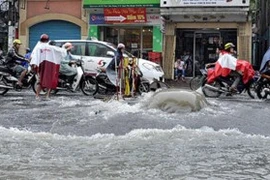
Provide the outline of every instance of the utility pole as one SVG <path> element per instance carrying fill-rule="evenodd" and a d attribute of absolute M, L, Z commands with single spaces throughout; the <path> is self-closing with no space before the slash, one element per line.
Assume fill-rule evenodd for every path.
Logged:
<path fill-rule="evenodd" d="M 9 16 L 8 25 L 8 48 L 11 48 L 13 46 L 13 42 L 15 33 L 15 28 L 14 26 L 15 24 L 13 16 L 14 16 L 14 12 L 13 12 L 15 8 L 14 7 L 15 5 L 13 0 L 9 0 L 9 9 L 8 18 Z"/>

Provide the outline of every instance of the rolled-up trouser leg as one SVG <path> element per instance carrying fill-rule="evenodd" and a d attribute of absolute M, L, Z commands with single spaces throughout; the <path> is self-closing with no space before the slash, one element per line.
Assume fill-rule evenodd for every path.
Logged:
<path fill-rule="evenodd" d="M 235 77 L 235 79 L 232 85 L 231 84 L 231 88 L 236 88 L 241 80 L 242 76 L 239 72 L 235 71 L 232 71 L 230 74 L 230 75 Z"/>

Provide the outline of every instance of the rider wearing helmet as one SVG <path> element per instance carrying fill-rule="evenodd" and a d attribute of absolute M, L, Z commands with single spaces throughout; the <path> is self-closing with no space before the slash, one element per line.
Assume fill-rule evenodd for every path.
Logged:
<path fill-rule="evenodd" d="M 237 87 L 240 82 L 242 78 L 242 73 L 235 70 L 231 70 L 230 76 L 236 77 L 235 78 L 235 79 L 233 83 L 229 89 L 231 92 L 235 92 L 239 91 L 237 89 Z M 236 57 L 236 51 L 234 50 L 235 46 L 233 43 L 229 42 L 230 43 L 226 43 L 224 47 L 224 51 L 233 56 Z"/>
<path fill-rule="evenodd" d="M 22 44 L 20 40 L 19 39 L 15 39 L 13 42 L 13 45 L 11 49 L 9 49 L 9 50 L 6 57 L 6 61 L 7 67 L 18 75 L 19 75 L 19 78 L 17 84 L 20 86 L 22 86 L 22 80 L 24 77 L 27 71 L 24 67 L 19 64 L 21 63 L 17 61 L 22 61 L 29 62 L 29 59 L 27 59 L 23 56 L 19 54 L 18 53 L 21 44 Z"/>
<path fill-rule="evenodd" d="M 242 73 L 240 71 L 232 70 L 231 71 L 229 75 L 234 77 L 234 81 L 229 89 L 229 91 L 234 93 L 238 91 L 237 88 L 237 87 L 240 82 L 242 78 Z M 226 55 L 230 55 L 234 56 L 234 60 L 235 59 L 236 51 L 234 50 L 235 46 L 233 43 L 229 42 L 224 45 L 224 50 L 221 50 L 220 53 L 220 57 L 222 57 Z M 213 63 L 206 64 L 206 68 L 210 67 L 211 66 L 217 64 L 215 63 L 217 62 Z"/>
<path fill-rule="evenodd" d="M 123 54 L 125 50 L 125 45 L 123 43 L 119 43 L 117 47 L 117 51 L 115 56 L 113 60 L 110 62 L 109 67 L 114 70 L 115 70 L 115 68 L 119 66 L 120 63 L 123 58 Z"/>
<path fill-rule="evenodd" d="M 74 62 L 74 59 L 71 54 L 70 52 L 73 47 L 74 46 L 70 43 L 69 42 L 65 43 L 62 47 L 67 50 L 67 56 L 63 59 L 61 60 L 60 67 L 60 74 L 67 76 L 68 82 L 70 87 L 72 85 L 74 78 L 77 74 L 77 72 L 76 68 L 71 67 L 70 64 L 71 62 L 72 64 L 72 59 Z"/>
<path fill-rule="evenodd" d="M 228 53 L 235 57 L 236 57 L 236 51 L 234 50 L 235 46 L 233 43 L 229 42 L 230 43 L 226 43 L 224 47 L 225 54 L 226 53 Z"/>

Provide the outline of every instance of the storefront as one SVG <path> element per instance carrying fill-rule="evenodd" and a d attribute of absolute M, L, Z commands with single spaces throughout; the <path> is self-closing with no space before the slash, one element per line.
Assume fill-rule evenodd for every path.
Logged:
<path fill-rule="evenodd" d="M 127 50 L 136 56 L 141 58 L 148 59 L 148 52 L 162 52 L 162 43 L 163 37 L 162 30 L 162 26 L 159 9 L 159 0 L 127 0 L 124 2 L 120 1 L 118 2 L 111 0 L 105 2 L 101 0 L 84 0 L 84 8 L 85 8 L 89 18 L 89 37 L 94 37 L 100 40 L 106 41 L 115 44 L 121 42 L 125 44 Z"/>
<path fill-rule="evenodd" d="M 189 0 L 182 1 L 168 0 L 161 0 L 161 15 L 166 19 L 165 26 L 165 35 L 164 58 L 166 61 L 164 64 L 164 69 L 166 78 L 173 78 L 173 65 L 176 58 L 182 58 L 187 54 L 191 57 L 188 62 L 187 73 L 188 76 L 195 76 L 201 67 L 202 69 L 206 63 L 213 62 L 217 60 L 216 48 L 224 46 L 226 42 L 231 42 L 235 44 L 238 58 L 251 61 L 251 37 L 252 39 L 251 24 L 248 13 L 249 7 L 249 1 L 236 0 L 232 1 L 220 0 L 199 0 L 195 1 Z"/>
<path fill-rule="evenodd" d="M 187 59 L 186 76 L 193 76 L 193 73 L 198 74 L 200 69 L 205 67 L 205 64 L 214 62 L 218 59 L 218 55 L 217 50 L 222 49 L 226 42 L 231 42 L 236 45 L 236 51 L 237 49 L 237 29 L 211 29 L 205 30 L 199 29 L 182 29 L 178 28 L 180 29 L 176 29 L 176 39 L 175 58 Z M 185 57 L 189 56 L 189 58 Z"/>

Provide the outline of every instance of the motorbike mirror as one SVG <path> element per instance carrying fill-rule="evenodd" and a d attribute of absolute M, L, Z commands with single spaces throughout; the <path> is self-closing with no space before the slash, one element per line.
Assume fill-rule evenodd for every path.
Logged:
<path fill-rule="evenodd" d="M 113 51 L 107 51 L 106 55 L 110 57 L 114 57 L 115 55 Z"/>

